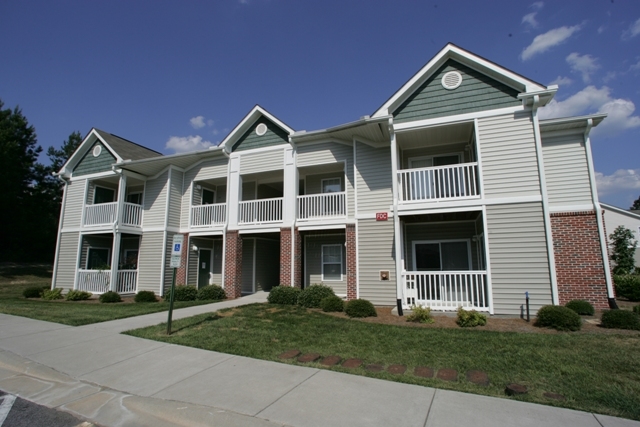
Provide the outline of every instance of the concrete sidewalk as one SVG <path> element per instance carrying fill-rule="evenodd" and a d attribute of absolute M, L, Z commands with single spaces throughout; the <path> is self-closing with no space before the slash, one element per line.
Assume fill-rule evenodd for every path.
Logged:
<path fill-rule="evenodd" d="M 639 422 L 578 411 L 398 383 L 318 369 L 264 361 L 151 341 L 119 334 L 124 330 L 157 324 L 166 321 L 166 312 L 79 327 L 74 327 L 0 314 L 0 389 L 44 405 L 60 409 L 105 426 L 319 426 L 493 426 L 521 426 L 640 427 Z M 264 293 L 236 300 L 178 310 L 174 314 L 174 319 L 264 300 Z"/>

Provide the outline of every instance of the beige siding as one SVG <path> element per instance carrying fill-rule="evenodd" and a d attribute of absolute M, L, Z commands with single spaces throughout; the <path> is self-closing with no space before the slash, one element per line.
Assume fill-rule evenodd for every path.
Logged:
<path fill-rule="evenodd" d="M 541 203 L 528 203 L 524 204 L 487 206 L 487 221 L 494 307 L 495 314 L 505 314 L 520 315 L 520 305 L 525 304 L 525 291 L 529 292 L 532 311 L 535 312 L 543 305 L 551 304 L 551 284 L 543 216 Z"/>
<path fill-rule="evenodd" d="M 405 249 L 405 269 L 409 271 L 415 271 L 413 256 L 413 243 L 417 241 L 435 241 L 458 240 L 467 240 L 470 251 L 470 269 L 475 270 L 479 270 L 478 253 L 478 247 L 476 243 L 472 241 L 473 236 L 477 234 L 475 221 L 464 222 L 436 223 L 406 224 L 404 237 Z"/>
<path fill-rule="evenodd" d="M 551 206 L 583 205 L 592 203 L 588 166 L 582 133 L 559 137 L 542 137 L 542 143 L 545 173 L 549 202 Z"/>
<path fill-rule="evenodd" d="M 479 120 L 479 135 L 485 197 L 509 197 L 533 195 L 540 195 L 540 186 L 533 128 L 530 113 L 518 113 L 509 115 L 487 118 Z"/>
<path fill-rule="evenodd" d="M 79 227 L 81 223 L 85 185 L 86 181 L 71 181 L 66 187 L 66 196 L 64 216 L 62 227 L 64 228 Z"/>
<path fill-rule="evenodd" d="M 143 217 L 144 227 L 156 227 L 165 225 L 166 205 L 166 200 L 168 188 L 168 171 L 166 171 L 157 178 L 152 180 L 148 180 L 146 184 L 146 189 L 144 197 L 144 212 Z"/>
<path fill-rule="evenodd" d="M 304 284 L 307 286 L 317 283 L 322 283 L 333 288 L 335 293 L 340 296 L 346 296 L 347 293 L 346 260 L 345 235 L 335 235 L 319 234 L 315 235 L 311 234 L 304 237 L 305 251 L 305 269 Z M 323 280 L 322 273 L 322 245 L 339 244 L 342 248 L 342 280 L 338 281 L 331 281 Z"/>
<path fill-rule="evenodd" d="M 168 225 L 171 227 L 180 227 L 182 197 L 182 190 L 184 175 L 183 173 L 172 169 L 171 176 L 169 196 L 170 196 L 169 203 L 169 218 Z"/>
<path fill-rule="evenodd" d="M 60 237 L 60 241 L 55 282 L 57 288 L 69 289 L 73 289 L 74 282 L 76 271 L 77 253 L 79 232 L 71 232 L 69 233 L 61 233 Z"/>
<path fill-rule="evenodd" d="M 141 236 L 138 268 L 139 272 L 138 285 L 138 290 L 149 290 L 158 293 L 161 287 L 162 267 L 163 232 L 146 232 Z"/>
<path fill-rule="evenodd" d="M 396 299 L 395 256 L 394 252 L 393 221 L 379 222 L 372 220 L 358 220 L 357 234 L 359 251 L 359 297 L 369 300 L 376 305 L 395 305 Z M 379 281 L 379 270 L 389 270 L 390 276 L 389 281 Z"/>
<path fill-rule="evenodd" d="M 228 160 L 225 158 L 220 158 L 203 162 L 184 173 L 184 189 L 182 193 L 181 210 L 181 218 L 180 227 L 187 228 L 189 223 L 190 207 L 196 204 L 195 193 L 193 202 L 191 193 L 192 182 L 218 178 L 226 178 L 227 174 L 227 168 Z M 226 194 L 222 195 L 223 199 L 220 199 L 221 195 L 216 190 L 216 203 L 225 202 Z M 226 187 L 223 191 L 226 191 Z"/>
<path fill-rule="evenodd" d="M 356 176 L 358 213 L 369 213 L 381 211 L 387 211 L 392 203 L 392 178 L 391 155 L 389 147 L 379 148 L 373 148 L 365 144 L 356 142 Z"/>
<path fill-rule="evenodd" d="M 271 151 L 266 151 L 254 153 L 243 153 L 240 160 L 241 174 L 248 174 L 268 171 L 277 170 L 282 170 L 284 167 L 284 151 L 279 149 Z"/>

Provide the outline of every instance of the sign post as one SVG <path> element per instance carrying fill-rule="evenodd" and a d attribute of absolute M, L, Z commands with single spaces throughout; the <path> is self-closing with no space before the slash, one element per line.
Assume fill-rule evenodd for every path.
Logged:
<path fill-rule="evenodd" d="M 183 243 L 184 239 L 184 235 L 180 234 L 175 234 L 173 237 L 170 267 L 173 268 L 173 274 L 171 286 L 170 291 L 170 304 L 168 314 L 167 331 L 167 335 L 171 335 L 172 312 L 174 303 L 175 287 L 177 268 L 181 267 L 182 251 Z"/>

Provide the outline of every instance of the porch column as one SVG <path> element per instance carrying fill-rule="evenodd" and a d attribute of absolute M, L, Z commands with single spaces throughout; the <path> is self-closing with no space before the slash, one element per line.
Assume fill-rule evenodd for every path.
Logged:
<path fill-rule="evenodd" d="M 225 236 L 225 249 L 224 260 L 225 264 L 224 281 L 224 288 L 228 299 L 237 298 L 241 296 L 242 278 L 242 239 L 238 230 L 229 230 Z"/>
<path fill-rule="evenodd" d="M 355 224 L 347 224 L 345 233 L 346 245 L 346 264 L 347 286 L 347 300 L 357 299 L 357 275 L 356 271 L 357 267 L 356 258 L 356 229 Z"/>
<path fill-rule="evenodd" d="M 123 174 L 120 175 L 118 190 L 117 199 L 116 223 L 118 226 L 122 221 L 122 217 L 124 209 L 124 203 L 126 199 L 125 194 L 126 196 L 126 176 Z"/>
<path fill-rule="evenodd" d="M 119 261 L 119 257 L 121 238 L 121 232 L 114 232 L 112 249 L 111 258 L 111 277 L 110 281 L 109 290 L 112 291 L 117 292 L 117 277 Z"/>

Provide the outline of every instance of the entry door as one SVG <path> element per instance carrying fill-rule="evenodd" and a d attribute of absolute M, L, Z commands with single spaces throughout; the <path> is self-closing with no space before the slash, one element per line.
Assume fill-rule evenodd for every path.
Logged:
<path fill-rule="evenodd" d="M 198 288 L 209 285 L 209 280 L 211 269 L 211 257 L 212 251 L 209 249 L 199 249 L 198 276 Z"/>

